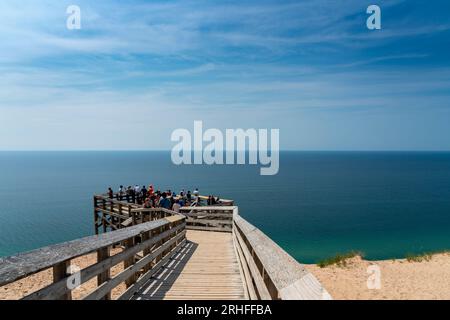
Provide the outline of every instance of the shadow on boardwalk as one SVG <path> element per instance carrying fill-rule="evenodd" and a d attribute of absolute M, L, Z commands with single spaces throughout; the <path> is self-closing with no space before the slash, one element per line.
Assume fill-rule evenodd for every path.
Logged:
<path fill-rule="evenodd" d="M 160 270 L 134 295 L 132 299 L 137 300 L 163 300 L 170 289 L 171 289 L 175 282 L 181 274 L 184 268 L 198 247 L 198 244 L 191 241 L 186 241 L 186 242 L 178 253 Z"/>

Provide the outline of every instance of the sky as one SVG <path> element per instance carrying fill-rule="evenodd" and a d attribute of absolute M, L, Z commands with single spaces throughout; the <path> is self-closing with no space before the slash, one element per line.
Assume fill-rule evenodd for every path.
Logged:
<path fill-rule="evenodd" d="M 175 144 L 169 139 L 172 131 L 179 128 L 193 129 L 194 120 L 202 120 L 205 128 L 263 128 L 280 130 L 280 148 L 284 150 L 450 150 L 450 2 L 446 0 L 423 1 L 419 0 L 349 0 L 343 1 L 321 0 L 288 1 L 272 0 L 207 1 L 203 0 L 162 1 L 2 0 L 0 4 L 0 150 L 137 150 L 170 149 Z M 366 8 L 372 4 L 380 5 L 382 15 L 382 30 L 368 30 Z M 81 10 L 81 30 L 67 30 L 68 5 L 78 5 Z"/>

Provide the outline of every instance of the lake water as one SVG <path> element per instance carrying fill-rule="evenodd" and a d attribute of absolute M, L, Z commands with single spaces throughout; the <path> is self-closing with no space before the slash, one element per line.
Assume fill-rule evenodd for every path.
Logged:
<path fill-rule="evenodd" d="M 201 193 L 234 199 L 240 210 L 240 214 L 260 229 L 301 262 L 312 263 L 341 252 L 353 250 L 362 251 L 367 259 L 401 258 L 410 253 L 450 249 L 450 153 L 330 152 L 281 152 L 280 157 L 280 173 L 275 176 L 259 176 L 259 166 L 174 166 L 170 159 L 170 152 L 156 152 L 0 152 L 0 256 L 9 255 L 51 244 L 93 234 L 92 194 L 105 192 L 110 185 L 117 191 L 118 185 L 153 184 L 156 188 L 175 190 L 199 188 Z"/>

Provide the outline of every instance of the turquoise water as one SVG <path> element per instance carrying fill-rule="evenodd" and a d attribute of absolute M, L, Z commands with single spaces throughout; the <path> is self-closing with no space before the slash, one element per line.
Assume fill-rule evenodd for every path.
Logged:
<path fill-rule="evenodd" d="M 241 215 L 261 229 L 301 262 L 312 263 L 340 252 L 360 249 L 368 259 L 382 259 L 402 257 L 406 254 L 427 251 L 450 249 L 450 153 L 371 153 L 349 152 L 281 152 L 280 173 L 276 176 L 260 176 L 258 166 L 173 166 L 168 152 L 0 152 L 0 255 L 7 255 L 93 234 L 92 194 L 104 192 L 109 185 L 116 189 L 118 185 L 153 184 L 161 189 L 169 188 L 173 190 L 198 188 L 202 191 L 234 199 L 239 206 Z"/>

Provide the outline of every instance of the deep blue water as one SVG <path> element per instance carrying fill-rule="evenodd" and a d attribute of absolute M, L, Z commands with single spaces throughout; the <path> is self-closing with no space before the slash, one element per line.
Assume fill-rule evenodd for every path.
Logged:
<path fill-rule="evenodd" d="M 279 175 L 273 176 L 259 176 L 259 166 L 173 166 L 168 152 L 0 152 L 0 255 L 7 255 L 93 234 L 92 194 L 104 192 L 109 185 L 116 189 L 119 185 L 152 184 L 159 188 L 177 190 L 198 188 L 205 194 L 211 193 L 235 200 L 240 209 L 240 214 L 263 231 L 301 262 L 311 263 L 338 253 L 353 250 L 362 251 L 367 259 L 384 259 L 404 256 L 409 253 L 450 249 L 450 153 L 281 152 Z"/>

